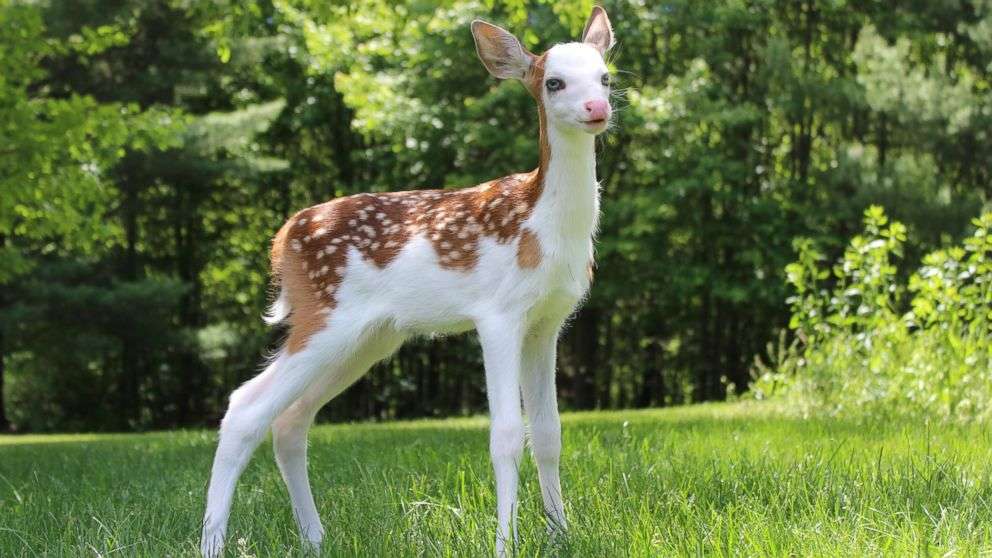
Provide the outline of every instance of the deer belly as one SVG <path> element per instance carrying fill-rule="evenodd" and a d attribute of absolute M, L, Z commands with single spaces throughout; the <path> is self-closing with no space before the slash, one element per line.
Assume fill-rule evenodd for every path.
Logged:
<path fill-rule="evenodd" d="M 441 265 L 439 256 L 429 241 L 421 236 L 412 239 L 392 262 L 381 268 L 366 261 L 350 261 L 342 292 L 355 300 L 361 300 L 383 320 L 392 322 L 396 328 L 413 333 L 454 333 L 471 329 L 473 320 L 479 315 L 481 306 L 492 304 L 509 285 L 516 283 L 506 275 L 507 266 L 515 260 L 515 249 L 510 246 L 487 246 L 480 254 L 479 261 L 469 269 Z"/>

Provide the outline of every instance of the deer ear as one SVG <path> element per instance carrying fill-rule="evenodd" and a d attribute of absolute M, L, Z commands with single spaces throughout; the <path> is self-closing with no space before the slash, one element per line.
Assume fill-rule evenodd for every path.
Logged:
<path fill-rule="evenodd" d="M 471 26 L 478 56 L 491 74 L 500 79 L 516 78 L 520 79 L 524 78 L 535 57 L 525 49 L 517 38 L 502 28 L 480 20 L 474 20 Z"/>
<path fill-rule="evenodd" d="M 592 11 L 582 36 L 582 42 L 589 44 L 598 50 L 601 54 L 605 54 L 615 43 L 612 28 L 605 10 L 599 6 L 595 6 Z"/>

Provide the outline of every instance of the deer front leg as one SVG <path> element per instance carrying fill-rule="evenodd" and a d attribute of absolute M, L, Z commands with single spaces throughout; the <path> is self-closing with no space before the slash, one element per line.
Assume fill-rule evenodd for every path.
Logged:
<path fill-rule="evenodd" d="M 491 418 L 490 449 L 496 485 L 497 507 L 497 531 L 495 544 L 497 556 L 506 556 L 508 547 L 512 548 L 516 541 L 516 518 L 518 475 L 518 468 L 524 444 L 524 429 L 520 403 L 520 390 L 519 383 L 522 342 L 522 316 L 503 316 L 482 320 L 476 324 L 483 350 L 488 398 Z"/>
<path fill-rule="evenodd" d="M 525 341 L 521 382 L 524 404 L 530 428 L 532 452 L 537 466 L 545 514 L 547 519 L 549 532 L 553 537 L 561 534 L 567 529 L 559 473 L 559 464 L 561 449 L 561 428 L 555 387 L 556 351 L 559 327 L 556 322 L 553 326 L 540 327 L 532 331 Z"/>

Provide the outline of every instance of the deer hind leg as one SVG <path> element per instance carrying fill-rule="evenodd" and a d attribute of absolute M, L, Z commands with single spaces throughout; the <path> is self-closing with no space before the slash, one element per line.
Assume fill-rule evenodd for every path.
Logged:
<path fill-rule="evenodd" d="M 320 375 L 335 364 L 348 361 L 358 341 L 365 336 L 368 322 L 363 322 L 350 315 L 348 320 L 334 320 L 334 325 L 315 336 L 301 351 L 291 354 L 285 350 L 258 376 L 245 384 L 232 394 L 229 406 L 221 425 L 219 439 L 211 474 L 201 540 L 201 552 L 206 558 L 220 555 L 223 549 L 231 503 L 238 478 L 275 418 L 301 397 Z"/>
<path fill-rule="evenodd" d="M 289 493 L 294 513 L 303 541 L 313 550 L 318 550 L 323 539 L 324 533 L 311 490 L 307 467 L 307 434 L 317 412 L 327 402 L 336 396 L 367 372 L 370 365 L 391 355 L 402 343 L 402 337 L 394 332 L 378 332 L 364 344 L 350 361 L 336 369 L 332 369 L 276 419 L 272 426 L 273 444 L 276 460 Z"/>
<path fill-rule="evenodd" d="M 295 518 L 304 543 L 317 550 L 323 539 L 324 531 L 319 518 L 310 488 L 307 469 L 307 433 L 321 402 L 305 395 L 295 402 L 275 420 L 272 427 L 273 447 L 277 463 L 289 493 Z"/>

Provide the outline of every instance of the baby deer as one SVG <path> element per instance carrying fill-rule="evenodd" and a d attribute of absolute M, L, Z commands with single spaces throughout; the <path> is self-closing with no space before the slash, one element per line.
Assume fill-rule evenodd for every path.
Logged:
<path fill-rule="evenodd" d="M 614 41 L 606 11 L 595 7 L 580 42 L 559 44 L 539 56 L 528 52 L 517 38 L 499 27 L 477 20 L 471 24 L 478 55 L 493 77 L 519 79 L 537 102 L 539 121 L 539 167 L 528 173 L 514 174 L 465 189 L 412 191 L 354 195 L 307 208 L 290 217 L 274 238 L 271 255 L 272 274 L 282 290 L 265 319 L 271 324 L 288 321 L 288 340 L 264 371 L 234 391 L 222 423 L 208 491 L 201 543 L 202 555 L 213 558 L 222 551 L 235 484 L 251 455 L 271 426 L 276 459 L 289 492 L 302 538 L 318 549 L 324 534 L 309 485 L 306 454 L 308 430 L 318 409 L 362 376 L 376 362 L 390 356 L 409 336 L 477 330 L 482 345 L 491 422 L 490 444 L 497 494 L 496 554 L 503 555 L 514 542 L 519 463 L 525 436 L 520 397 L 527 415 L 549 529 L 553 532 L 566 528 L 559 476 L 561 432 L 555 389 L 556 344 L 560 328 L 586 294 L 590 284 L 599 199 L 593 138 L 608 128 L 610 77 L 603 57 Z"/>

